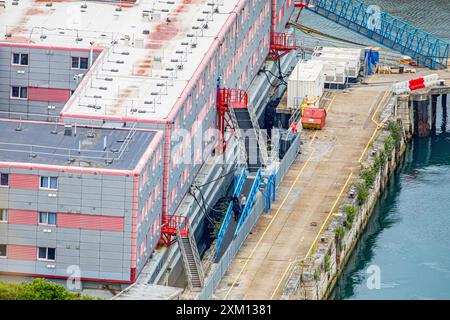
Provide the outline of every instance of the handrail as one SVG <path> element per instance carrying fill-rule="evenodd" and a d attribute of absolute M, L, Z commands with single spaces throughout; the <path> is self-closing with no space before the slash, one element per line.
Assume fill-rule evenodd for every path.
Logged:
<path fill-rule="evenodd" d="M 238 160 L 238 164 L 244 167 L 246 166 L 247 162 L 247 153 L 246 151 L 244 139 L 239 128 L 237 119 L 233 108 L 229 108 L 231 119 L 235 128 L 235 137 L 236 137 L 239 149 L 239 154 L 240 158 Z"/>
<path fill-rule="evenodd" d="M 235 237 L 237 234 L 239 229 L 244 222 L 250 211 L 253 206 L 257 193 L 259 190 L 262 176 L 261 169 L 259 169 L 257 173 L 247 200 L 247 201 L 239 219 L 234 235 Z"/>
<path fill-rule="evenodd" d="M 381 12 L 377 7 L 370 6 L 359 0 L 315 0 L 313 6 L 306 6 L 305 8 L 316 13 L 345 27 L 392 49 L 411 56 L 420 64 L 424 65 L 432 69 L 447 67 L 450 50 L 450 44 L 447 42 L 425 31 L 407 23 L 385 12 Z M 303 3 L 309 3 L 309 1 L 302 0 Z"/>
<path fill-rule="evenodd" d="M 215 254 L 217 255 L 219 251 L 224 237 L 228 228 L 232 215 L 232 208 L 233 204 L 234 203 L 230 202 L 223 222 L 217 237 L 217 241 L 216 245 Z M 244 169 L 235 187 L 233 194 L 233 196 L 238 196 L 241 192 L 242 188 L 247 177 L 247 170 Z"/>
<path fill-rule="evenodd" d="M 249 113 L 251 122 L 254 129 L 259 148 L 258 148 L 263 161 L 262 161 L 265 166 L 269 166 L 269 159 L 266 142 L 267 134 L 265 138 L 260 127 L 253 108 L 251 104 L 249 104 L 247 109 Z"/>

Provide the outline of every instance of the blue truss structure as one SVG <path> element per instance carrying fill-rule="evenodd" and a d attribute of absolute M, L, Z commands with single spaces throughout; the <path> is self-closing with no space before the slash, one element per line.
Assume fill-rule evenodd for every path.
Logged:
<path fill-rule="evenodd" d="M 226 232 L 228 228 L 230 221 L 232 217 L 232 210 L 233 204 L 231 200 L 228 206 L 226 214 L 217 237 L 216 248 L 216 255 L 219 251 Z M 239 178 L 240 179 L 235 179 L 235 186 L 233 194 L 233 196 L 239 197 L 240 194 L 245 181 L 247 177 L 247 170 L 244 169 L 241 174 Z"/>
<path fill-rule="evenodd" d="M 358 0 L 303 0 L 302 3 L 306 5 L 305 8 L 360 34 L 396 51 L 400 52 L 413 58 L 419 65 L 423 65 L 432 69 L 446 68 L 448 64 L 449 54 L 449 43 L 440 39 L 435 36 L 409 24 L 385 12 L 383 12 L 376 6 L 369 6 L 362 1 Z"/>

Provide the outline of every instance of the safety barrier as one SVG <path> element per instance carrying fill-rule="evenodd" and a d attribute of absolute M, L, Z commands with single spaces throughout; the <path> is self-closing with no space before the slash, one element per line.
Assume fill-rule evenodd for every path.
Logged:
<path fill-rule="evenodd" d="M 296 136 L 288 151 L 285 155 L 283 159 L 280 163 L 276 174 L 276 181 L 277 187 L 279 186 L 284 176 L 290 167 L 297 157 L 298 154 L 301 146 L 301 140 L 300 135 L 298 132 Z"/>
<path fill-rule="evenodd" d="M 438 85 L 440 80 L 438 74 L 432 74 L 420 78 L 414 79 L 393 84 L 392 89 L 393 92 L 398 95 L 401 94 L 406 94 L 412 91 L 421 89 L 425 88 L 429 88 Z"/>

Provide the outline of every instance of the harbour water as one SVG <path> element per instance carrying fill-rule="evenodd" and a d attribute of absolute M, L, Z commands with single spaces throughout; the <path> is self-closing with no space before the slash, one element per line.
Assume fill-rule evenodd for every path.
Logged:
<path fill-rule="evenodd" d="M 438 127 L 436 134 L 428 138 L 416 139 L 410 145 L 404 163 L 393 178 L 378 203 L 368 225 L 354 251 L 330 298 L 335 299 L 450 299 L 450 128 L 444 121 L 442 127 Z M 379 273 L 380 287 L 376 286 L 375 271 Z"/>
<path fill-rule="evenodd" d="M 448 115 L 438 108 L 438 127 L 435 134 L 428 138 L 414 140 L 408 150 L 405 160 L 379 201 L 372 217 L 335 288 L 331 295 L 330 299 L 450 299 L 450 127 L 447 122 Z M 371 1 L 366 3 L 378 5 L 382 9 L 445 40 L 450 41 L 450 1 L 442 0 L 407 0 L 385 0 Z M 343 38 L 371 45 L 378 45 L 310 13 L 304 13 L 301 23 Z M 379 288 L 375 277 L 379 274 Z"/>

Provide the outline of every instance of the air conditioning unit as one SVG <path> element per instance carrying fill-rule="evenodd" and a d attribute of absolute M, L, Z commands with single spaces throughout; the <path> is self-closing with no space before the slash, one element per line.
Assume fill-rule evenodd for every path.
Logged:
<path fill-rule="evenodd" d="M 135 41 L 134 46 L 137 48 L 144 48 L 144 39 L 142 38 L 136 38 Z"/>

